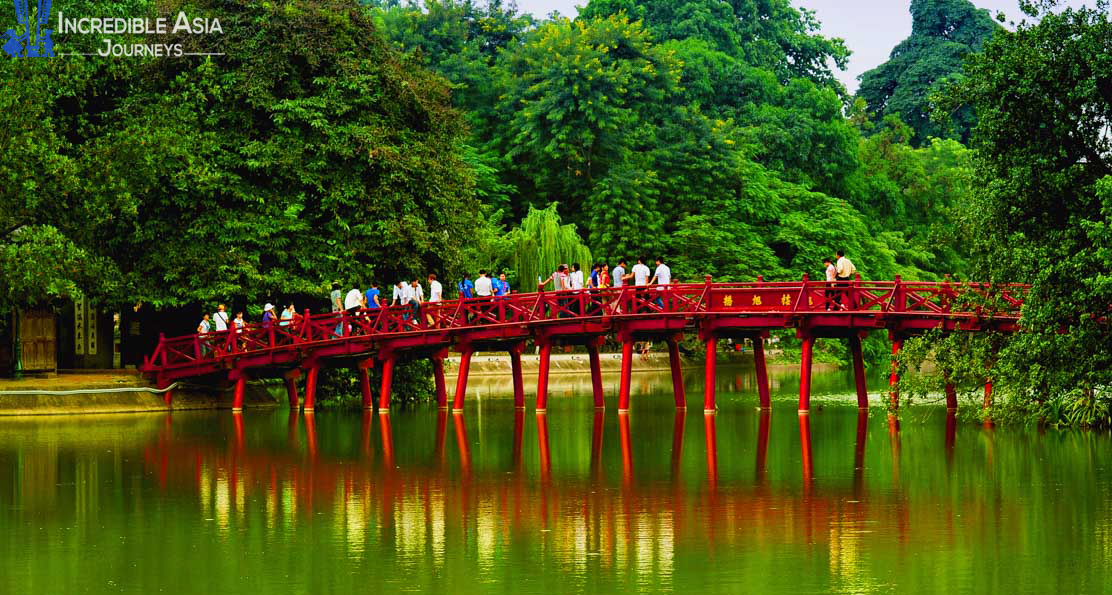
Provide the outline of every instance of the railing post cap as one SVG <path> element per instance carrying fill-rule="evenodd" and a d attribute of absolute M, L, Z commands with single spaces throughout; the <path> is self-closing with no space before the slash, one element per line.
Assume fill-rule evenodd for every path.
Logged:
<path fill-rule="evenodd" d="M 901 279 L 901 275 L 897 274 L 894 277 L 895 282 L 899 282 L 903 279 Z"/>
<path fill-rule="evenodd" d="M 760 283 L 764 282 L 764 280 L 763 275 L 759 274 L 757 277 L 757 282 Z"/>
<path fill-rule="evenodd" d="M 809 281 L 809 273 L 805 272 L 803 274 L 803 281 Z"/>

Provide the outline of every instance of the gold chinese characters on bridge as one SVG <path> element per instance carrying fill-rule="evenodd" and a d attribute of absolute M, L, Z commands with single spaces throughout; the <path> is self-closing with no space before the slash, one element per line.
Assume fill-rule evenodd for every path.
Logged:
<path fill-rule="evenodd" d="M 798 299 L 798 292 L 792 292 L 781 289 L 747 289 L 727 289 L 714 291 L 711 298 L 712 308 L 719 311 L 787 311 L 793 309 Z"/>

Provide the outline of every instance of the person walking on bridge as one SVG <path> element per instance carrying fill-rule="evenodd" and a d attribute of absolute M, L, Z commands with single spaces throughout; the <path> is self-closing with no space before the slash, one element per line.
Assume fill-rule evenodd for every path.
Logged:
<path fill-rule="evenodd" d="M 429 305 L 430 311 L 426 315 L 426 319 L 430 327 L 439 327 L 437 321 L 440 315 L 440 304 L 443 300 L 443 289 L 442 285 L 437 279 L 437 275 L 431 272 L 427 278 L 428 283 L 430 287 Z"/>
<path fill-rule="evenodd" d="M 210 350 L 209 345 L 209 338 L 208 336 L 212 329 L 212 326 L 209 314 L 205 313 L 197 329 L 197 332 L 199 336 L 198 340 L 200 345 L 202 357 L 207 357 Z"/>
<path fill-rule="evenodd" d="M 650 276 L 650 272 L 648 268 L 644 263 L 644 257 L 639 257 L 631 272 L 635 289 L 633 304 L 633 311 L 630 313 L 639 313 L 644 306 L 645 299 L 644 290 L 648 282 Z"/>
<path fill-rule="evenodd" d="M 365 300 L 366 308 L 371 309 L 377 309 L 382 307 L 381 294 L 377 281 L 372 281 L 371 286 L 365 293 Z"/>
<path fill-rule="evenodd" d="M 837 260 L 835 265 L 836 271 L 836 277 L 842 287 L 849 287 L 848 282 L 852 280 L 857 271 L 853 263 L 846 257 L 843 250 L 837 250 Z M 843 291 L 846 298 L 845 308 L 853 310 L 855 306 L 852 297 L 847 291 Z"/>
<path fill-rule="evenodd" d="M 459 295 L 460 299 L 469 299 L 473 297 L 475 288 L 475 284 L 472 282 L 468 273 L 464 273 L 461 280 L 458 284 Z"/>
<path fill-rule="evenodd" d="M 626 272 L 626 266 L 627 264 L 625 259 L 620 259 L 617 265 L 613 270 L 613 286 L 616 288 L 621 288 L 629 278 Z"/>
<path fill-rule="evenodd" d="M 663 257 L 657 257 L 656 262 L 657 266 L 652 278 L 648 284 L 659 284 L 659 291 L 667 291 L 667 285 L 671 284 L 672 277 L 670 269 L 665 263 Z M 657 305 L 663 309 L 664 303 L 662 298 L 657 298 L 655 301 Z"/>
<path fill-rule="evenodd" d="M 341 284 L 335 281 L 332 285 L 332 290 L 330 294 L 330 303 L 332 312 L 339 312 L 343 310 L 342 294 L 341 289 Z"/>
<path fill-rule="evenodd" d="M 840 294 L 837 290 L 831 289 L 827 289 L 824 294 L 825 296 L 825 311 L 841 309 L 841 301 Z M 832 288 L 836 279 L 836 269 L 831 259 L 828 257 L 823 259 L 825 278 L 828 287 Z"/>
<path fill-rule="evenodd" d="M 229 318 L 224 304 L 219 304 L 216 312 L 212 318 L 215 331 L 219 332 L 222 331 L 227 331 L 229 327 Z"/>

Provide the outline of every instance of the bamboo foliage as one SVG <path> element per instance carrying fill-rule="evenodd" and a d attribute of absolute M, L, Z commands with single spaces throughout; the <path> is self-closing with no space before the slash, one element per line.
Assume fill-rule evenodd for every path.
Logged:
<path fill-rule="evenodd" d="M 528 213 L 518 226 L 511 231 L 509 244 L 510 254 L 509 260 L 517 274 L 517 284 L 521 291 L 533 291 L 538 278 L 545 279 L 561 264 L 577 262 L 587 270 L 591 263 L 591 252 L 583 242 L 574 224 L 561 224 L 556 202 L 543 209 L 530 208 Z"/>

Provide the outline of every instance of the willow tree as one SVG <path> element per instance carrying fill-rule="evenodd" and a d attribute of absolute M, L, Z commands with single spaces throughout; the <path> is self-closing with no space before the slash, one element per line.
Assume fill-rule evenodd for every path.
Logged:
<path fill-rule="evenodd" d="M 517 274 L 518 285 L 522 291 L 532 291 L 538 278 L 544 280 L 561 264 L 579 263 L 585 268 L 589 268 L 592 257 L 590 251 L 581 238 L 574 224 L 562 224 L 557 211 L 557 203 L 551 203 L 548 207 L 541 209 L 530 208 L 528 213 L 521 223 L 510 232 L 507 247 L 509 253 L 507 259 Z"/>

